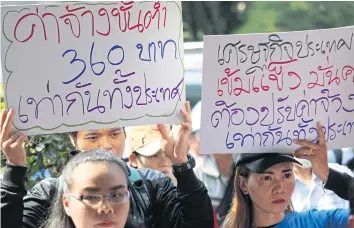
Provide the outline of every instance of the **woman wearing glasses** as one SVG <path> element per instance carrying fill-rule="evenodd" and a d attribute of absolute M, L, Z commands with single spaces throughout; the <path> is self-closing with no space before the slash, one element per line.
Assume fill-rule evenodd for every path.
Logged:
<path fill-rule="evenodd" d="M 63 192 L 59 193 L 53 205 L 48 219 L 45 223 L 43 227 L 48 228 L 87 228 L 100 227 L 123 228 L 127 220 L 129 208 L 129 198 L 127 173 L 124 162 L 113 153 L 103 150 L 96 149 L 85 153 L 80 153 L 70 160 L 63 172 L 64 183 Z"/>

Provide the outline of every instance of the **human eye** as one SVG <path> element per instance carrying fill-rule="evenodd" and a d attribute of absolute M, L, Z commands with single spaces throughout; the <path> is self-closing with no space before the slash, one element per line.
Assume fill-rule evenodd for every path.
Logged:
<path fill-rule="evenodd" d="M 114 193 L 110 196 L 113 198 L 118 199 L 123 196 L 121 195 L 123 194 L 118 193 Z"/>
<path fill-rule="evenodd" d="M 113 132 L 112 134 L 111 132 L 111 137 L 117 137 L 122 133 L 118 132 Z"/>
<path fill-rule="evenodd" d="M 271 180 L 271 176 L 269 175 L 265 176 L 263 176 L 262 179 L 263 181 L 267 181 Z"/>
<path fill-rule="evenodd" d="M 101 200 L 101 197 L 98 195 L 83 195 L 82 199 L 87 202 L 92 204 L 97 203 Z"/>
<path fill-rule="evenodd" d="M 150 157 L 155 158 L 159 157 L 159 153 L 157 153 L 155 154 Z"/>
<path fill-rule="evenodd" d="M 283 175 L 285 176 L 284 177 L 288 179 L 289 178 L 292 176 L 292 173 L 287 173 Z"/>
<path fill-rule="evenodd" d="M 93 141 L 97 141 L 98 140 L 98 136 L 96 135 L 94 136 L 89 136 L 85 137 L 86 140 Z"/>
<path fill-rule="evenodd" d="M 110 197 L 112 201 L 112 202 L 117 203 L 121 203 L 125 202 L 127 194 L 128 193 L 114 193 L 110 195 Z"/>

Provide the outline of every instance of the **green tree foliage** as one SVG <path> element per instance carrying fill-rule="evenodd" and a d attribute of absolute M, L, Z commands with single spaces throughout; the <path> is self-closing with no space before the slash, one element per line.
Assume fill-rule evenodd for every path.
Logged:
<path fill-rule="evenodd" d="M 184 41 L 203 41 L 203 35 L 216 35 L 227 34 L 231 33 L 234 29 L 239 27 L 244 21 L 247 10 L 247 5 L 248 3 L 236 1 L 182 1 L 182 7 L 184 27 Z"/>
<path fill-rule="evenodd" d="M 249 12 L 247 15 L 246 23 L 242 24 L 240 27 L 233 30 L 234 33 L 257 33 L 270 32 L 295 31 L 332 28 L 354 25 L 354 18 L 353 14 L 354 10 L 354 1 L 342 2 L 323 2 L 319 1 L 309 2 L 296 1 L 286 2 L 279 2 L 259 1 L 248 4 Z"/>
<path fill-rule="evenodd" d="M 3 84 L 0 84 L 0 111 L 1 111 L 5 108 L 4 95 L 4 89 Z"/>
<path fill-rule="evenodd" d="M 74 149 L 71 143 L 67 134 L 53 134 L 49 135 L 38 135 L 30 137 L 30 141 L 25 146 L 27 157 L 28 172 L 26 186 L 28 188 L 32 187 L 37 182 L 49 176 L 56 177 L 60 175 L 61 171 L 70 158 L 69 152 Z"/>

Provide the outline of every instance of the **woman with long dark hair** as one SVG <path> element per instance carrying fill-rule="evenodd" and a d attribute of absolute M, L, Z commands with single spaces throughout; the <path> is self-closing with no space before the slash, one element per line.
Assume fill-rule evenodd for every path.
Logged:
<path fill-rule="evenodd" d="M 64 169 L 62 176 L 64 185 L 61 192 L 57 194 L 48 219 L 42 227 L 47 228 L 75 228 L 106 227 L 123 228 L 127 220 L 129 208 L 128 176 L 125 164 L 121 159 L 114 154 L 108 151 L 100 149 L 97 149 L 83 153 L 79 153 L 70 160 Z"/>
<path fill-rule="evenodd" d="M 293 163 L 299 163 L 292 154 L 272 153 L 246 154 L 240 155 L 236 165 L 236 173 L 234 181 L 234 187 L 235 191 L 233 205 L 224 223 L 224 228 L 241 228 L 268 227 L 285 228 L 316 227 L 320 228 L 327 227 L 348 227 L 349 209 L 341 209 L 324 211 L 318 211 L 314 209 L 301 212 L 297 212 L 293 211 L 291 203 L 291 197 L 295 187 L 295 180 L 293 170 Z M 327 149 L 325 141 L 325 136 L 322 127 L 318 124 L 319 139 L 318 143 L 314 143 L 304 140 L 296 140 L 295 143 L 302 146 L 299 150 L 295 152 L 295 156 L 299 158 L 304 158 L 311 161 L 314 173 L 324 182 L 323 186 L 327 188 L 325 185 L 331 185 L 333 191 L 343 198 L 348 199 L 348 186 L 351 179 L 350 175 L 339 174 L 335 171 L 328 168 Z M 337 192 L 333 186 L 336 181 L 340 186 L 341 190 Z"/>

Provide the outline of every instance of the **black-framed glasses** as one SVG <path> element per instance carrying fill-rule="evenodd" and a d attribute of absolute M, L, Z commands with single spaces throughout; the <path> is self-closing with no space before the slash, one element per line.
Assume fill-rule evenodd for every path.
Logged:
<path fill-rule="evenodd" d="M 113 193 L 108 195 L 92 194 L 83 194 L 69 193 L 71 192 L 65 193 L 65 195 L 70 196 L 87 204 L 94 206 L 102 202 L 104 198 L 106 198 L 110 201 L 109 202 L 116 204 L 122 204 L 128 201 L 129 199 L 129 191 L 127 190 L 117 193 Z"/>

